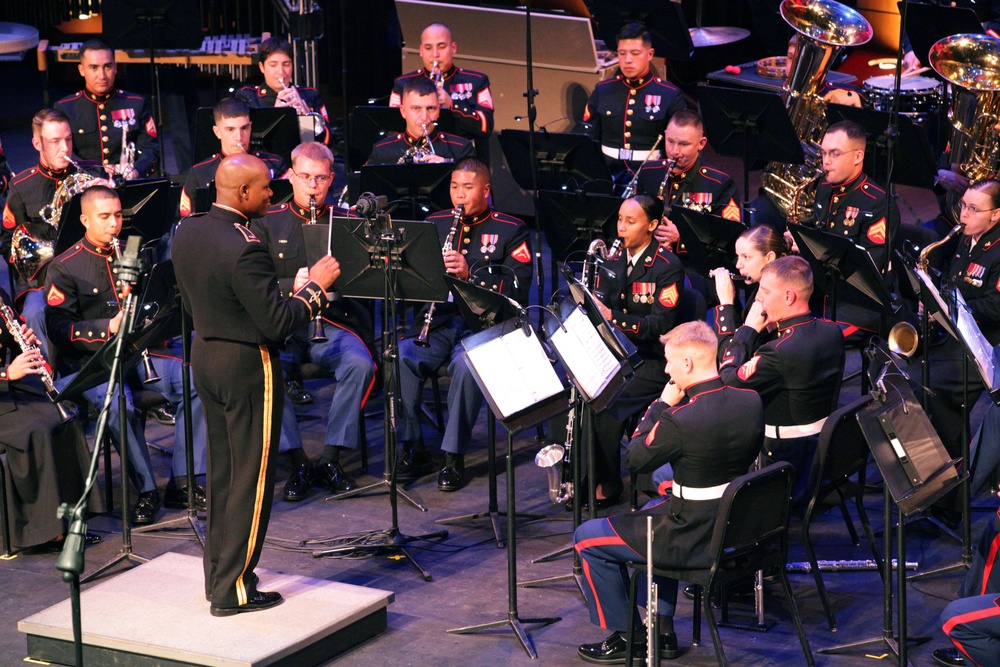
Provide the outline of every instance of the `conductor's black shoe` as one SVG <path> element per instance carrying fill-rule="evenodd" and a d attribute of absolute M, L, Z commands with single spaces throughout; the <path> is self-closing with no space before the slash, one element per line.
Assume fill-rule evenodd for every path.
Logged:
<path fill-rule="evenodd" d="M 163 505 L 170 509 L 188 509 L 188 493 L 186 485 L 182 487 L 175 485 L 172 481 L 168 483 L 165 491 Z M 207 507 L 206 493 L 204 487 L 195 483 L 193 496 L 194 498 L 194 508 L 198 511 L 206 511 Z"/>
<path fill-rule="evenodd" d="M 338 462 L 330 461 L 326 461 L 316 464 L 314 474 L 316 483 L 327 488 L 334 494 L 345 493 L 353 490 L 357 488 L 356 482 L 349 476 L 345 473 Z"/>
<path fill-rule="evenodd" d="M 223 617 L 235 615 L 241 613 L 254 612 L 270 608 L 278 605 L 284 601 L 281 594 L 277 592 L 270 592 L 258 591 L 249 597 L 248 603 L 235 607 L 221 607 L 211 606 L 210 611 L 211 615 L 218 617 Z"/>
<path fill-rule="evenodd" d="M 305 388 L 302 383 L 296 380 L 291 380 L 286 382 L 286 391 L 291 402 L 295 405 L 304 405 L 313 403 L 313 397 Z"/>
<path fill-rule="evenodd" d="M 446 452 L 444 456 L 444 464 L 438 475 L 437 485 L 439 490 L 445 492 L 451 492 L 459 490 L 464 484 L 464 456 L 460 454 L 455 454 Z"/>
<path fill-rule="evenodd" d="M 283 489 L 283 500 L 289 502 L 297 502 L 303 500 L 308 496 L 308 492 L 313 480 L 312 469 L 310 464 L 307 463 L 296 466 L 289 476 Z"/>
<path fill-rule="evenodd" d="M 396 480 L 402 482 L 408 482 L 416 479 L 430 471 L 432 462 L 430 454 L 423 445 L 411 445 L 408 446 L 404 445 L 402 455 L 396 465 Z"/>
<path fill-rule="evenodd" d="M 156 490 L 140 494 L 135 505 L 131 511 L 131 520 L 134 525 L 147 525 L 153 523 L 160 508 L 160 498 Z"/>
<path fill-rule="evenodd" d="M 60 553 L 65 545 L 65 537 L 59 537 L 43 544 L 31 548 L 32 553 Z M 84 537 L 84 543 L 85 547 L 93 546 L 101 542 L 102 538 L 98 535 L 90 533 L 86 533 Z"/>
<path fill-rule="evenodd" d="M 165 403 L 149 409 L 148 414 L 152 416 L 155 421 L 161 424 L 171 426 L 176 425 L 176 410 L 172 404 L 168 403 Z"/>
<path fill-rule="evenodd" d="M 957 648 L 941 648 L 933 651 L 932 656 L 934 663 L 946 667 L 961 667 L 968 664 Z"/>

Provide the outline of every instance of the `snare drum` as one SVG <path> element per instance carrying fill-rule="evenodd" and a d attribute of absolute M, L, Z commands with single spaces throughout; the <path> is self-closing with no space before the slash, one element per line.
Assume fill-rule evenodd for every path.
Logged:
<path fill-rule="evenodd" d="M 920 117 L 928 115 L 933 112 L 941 105 L 943 84 L 933 78 L 918 76 L 901 77 L 899 107 L 900 113 Z M 882 75 L 869 78 L 862 84 L 866 99 L 866 108 L 887 112 L 892 110 L 896 75 Z"/>

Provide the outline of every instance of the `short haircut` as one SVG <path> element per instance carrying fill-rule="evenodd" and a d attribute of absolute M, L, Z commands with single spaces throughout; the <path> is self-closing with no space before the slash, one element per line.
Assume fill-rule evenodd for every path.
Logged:
<path fill-rule="evenodd" d="M 409 93 L 415 93 L 421 97 L 429 95 L 436 95 L 437 89 L 434 83 L 428 78 L 421 76 L 411 77 L 403 86 L 402 96 L 404 97 Z"/>
<path fill-rule="evenodd" d="M 327 163 L 332 172 L 334 161 L 334 157 L 331 150 L 325 145 L 318 142 L 313 141 L 301 143 L 291 151 L 291 160 L 293 167 L 299 158 L 304 158 Z"/>
<path fill-rule="evenodd" d="M 969 185 L 969 190 L 974 190 L 979 191 L 991 198 L 991 206 L 995 208 L 1000 207 L 1000 181 L 991 178 L 987 178 L 976 181 Z"/>
<path fill-rule="evenodd" d="M 692 321 L 677 325 L 668 332 L 660 337 L 661 342 L 665 347 L 693 347 L 702 351 L 714 360 L 717 358 L 719 341 L 718 337 L 709 325 L 702 321 Z"/>
<path fill-rule="evenodd" d="M 213 109 L 213 116 L 216 124 L 225 119 L 231 118 L 246 117 L 250 117 L 250 109 L 246 102 L 240 99 L 233 97 L 225 97 L 218 102 Z"/>
<path fill-rule="evenodd" d="M 866 149 L 867 136 L 863 127 L 853 121 L 847 120 L 843 120 L 828 126 L 826 134 L 837 132 L 842 132 L 848 137 L 849 141 L 861 144 L 861 151 Z"/>
<path fill-rule="evenodd" d="M 88 205 L 94 200 L 105 199 L 120 199 L 118 193 L 113 189 L 104 185 L 95 185 L 85 190 L 81 197 L 81 207 Z"/>
<path fill-rule="evenodd" d="M 624 40 L 639 39 L 648 47 L 652 45 L 652 37 L 646 26 L 639 22 L 632 22 L 622 26 L 617 35 L 616 48 L 618 42 Z"/>
<path fill-rule="evenodd" d="M 453 42 L 454 40 L 453 32 L 449 26 L 443 23 L 439 22 L 435 22 L 427 25 L 421 31 L 421 44 L 422 40 L 423 33 L 432 28 L 440 28 L 445 30 L 448 34 L 449 42 Z"/>
<path fill-rule="evenodd" d="M 461 171 L 474 173 L 482 179 L 488 185 L 491 181 L 491 174 L 489 165 L 484 161 L 475 157 L 468 157 L 462 159 L 455 164 L 452 173 Z"/>
<path fill-rule="evenodd" d="M 693 126 L 702 131 L 704 126 L 702 117 L 698 112 L 691 109 L 681 109 L 672 115 L 669 120 L 668 124 L 673 124 L 679 127 L 689 127 Z"/>
<path fill-rule="evenodd" d="M 280 53 L 294 60 L 294 53 L 292 44 L 283 38 L 275 37 L 271 37 L 262 41 L 258 50 L 258 59 L 260 63 L 264 63 L 270 56 L 276 53 Z"/>
<path fill-rule="evenodd" d="M 84 54 L 89 51 L 110 51 L 113 61 L 115 57 L 115 53 L 113 48 L 106 42 L 97 38 L 93 38 L 82 43 L 78 51 L 78 58 L 82 61 Z"/>
<path fill-rule="evenodd" d="M 56 109 L 46 108 L 37 112 L 32 119 L 32 133 L 33 137 L 39 137 L 44 123 L 63 123 L 70 124 L 69 118 L 61 111 Z"/>
<path fill-rule="evenodd" d="M 807 261 L 798 255 L 789 255 L 777 259 L 766 265 L 762 271 L 761 276 L 771 275 L 781 284 L 791 288 L 802 298 L 807 302 L 813 291 L 813 274 Z"/>
<path fill-rule="evenodd" d="M 641 207 L 644 213 L 650 221 L 655 220 L 661 220 L 664 212 L 664 206 L 663 201 L 658 198 L 644 194 L 640 194 L 630 198 L 634 201 Z"/>

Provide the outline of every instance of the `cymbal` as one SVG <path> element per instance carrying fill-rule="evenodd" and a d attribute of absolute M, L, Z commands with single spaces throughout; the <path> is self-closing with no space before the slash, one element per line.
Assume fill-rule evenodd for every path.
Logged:
<path fill-rule="evenodd" d="M 746 29 L 734 27 L 702 27 L 689 29 L 693 45 L 695 48 L 728 44 L 742 40 L 749 36 L 750 32 Z"/>

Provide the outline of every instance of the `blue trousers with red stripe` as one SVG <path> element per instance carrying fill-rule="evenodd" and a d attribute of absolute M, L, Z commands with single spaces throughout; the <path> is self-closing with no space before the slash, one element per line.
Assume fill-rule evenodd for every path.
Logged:
<path fill-rule="evenodd" d="M 997 665 L 1000 658 L 1000 595 L 996 593 L 957 599 L 945 607 L 941 615 L 944 632 L 971 663 L 979 667 L 986 667 Z"/>
<path fill-rule="evenodd" d="M 584 591 L 592 623 L 606 629 L 624 631 L 630 628 L 629 587 L 629 578 L 625 562 L 646 564 L 645 554 L 640 554 L 627 545 L 615 531 L 607 517 L 584 522 L 576 530 L 574 536 L 575 547 L 581 558 L 585 582 Z M 658 588 L 658 614 L 662 616 L 674 616 L 678 585 L 677 580 L 655 577 Z M 641 579 L 638 600 L 641 605 L 645 603 L 645 575 Z M 665 498 L 652 500 L 645 508 L 664 502 Z"/>

